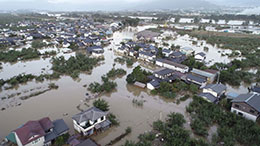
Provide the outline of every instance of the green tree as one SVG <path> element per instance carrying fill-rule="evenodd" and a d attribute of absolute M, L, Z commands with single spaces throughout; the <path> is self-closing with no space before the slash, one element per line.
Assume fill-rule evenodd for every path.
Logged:
<path fill-rule="evenodd" d="M 106 101 L 103 99 L 98 99 L 93 102 L 93 106 L 103 111 L 108 111 L 109 110 L 109 106 L 107 102 L 108 101 Z"/>

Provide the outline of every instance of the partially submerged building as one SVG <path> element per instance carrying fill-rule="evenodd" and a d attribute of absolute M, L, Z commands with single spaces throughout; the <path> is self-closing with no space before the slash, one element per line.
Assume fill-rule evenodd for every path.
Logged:
<path fill-rule="evenodd" d="M 76 131 L 84 136 L 89 136 L 93 134 L 94 132 L 98 131 L 102 131 L 110 127 L 111 123 L 107 118 L 106 119 L 108 113 L 101 110 L 95 107 L 92 107 L 92 108 L 77 114 L 72 117 L 73 121 L 74 128 Z"/>

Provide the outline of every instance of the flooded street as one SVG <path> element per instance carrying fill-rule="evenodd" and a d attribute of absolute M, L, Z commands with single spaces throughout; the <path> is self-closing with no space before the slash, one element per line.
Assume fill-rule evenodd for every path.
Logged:
<path fill-rule="evenodd" d="M 101 82 L 101 76 L 107 73 L 113 66 L 115 57 L 119 57 L 113 53 L 110 48 L 115 49 L 117 44 L 118 44 L 125 39 L 133 39 L 134 34 L 139 31 L 149 28 L 155 28 L 156 24 L 151 26 L 142 26 L 135 28 L 128 28 L 120 32 L 115 32 L 113 36 L 113 40 L 111 44 L 105 48 L 104 58 L 105 59 L 102 64 L 94 68 L 91 74 L 80 74 L 79 79 L 75 80 L 68 76 L 62 76 L 59 80 L 45 81 L 42 83 L 30 82 L 25 85 L 20 85 L 20 88 L 1 91 L 0 97 L 4 97 L 7 95 L 41 87 L 43 90 L 51 82 L 56 84 L 60 87 L 56 90 L 52 90 L 25 100 L 22 100 L 17 97 L 13 97 L 9 99 L 0 99 L 0 106 L 9 106 L 6 110 L 0 112 L 0 139 L 2 139 L 12 131 L 22 124 L 30 120 L 36 120 L 48 116 L 53 120 L 63 118 L 70 128 L 70 133 L 74 133 L 71 117 L 80 112 L 77 107 L 84 110 L 92 106 L 94 99 L 88 102 L 85 102 L 86 95 L 84 94 L 89 93 L 84 85 L 89 85 L 92 81 Z M 169 112 L 175 112 L 182 113 L 185 117 L 186 121 L 190 122 L 185 111 L 185 107 L 191 102 L 191 98 L 177 105 L 171 100 L 166 100 L 158 96 L 153 96 L 149 94 L 149 91 L 135 87 L 126 83 L 126 74 L 124 77 L 115 79 L 115 81 L 118 85 L 115 91 L 110 94 L 103 95 L 100 97 L 108 101 L 110 108 L 110 112 L 114 113 L 119 120 L 120 124 L 118 127 L 114 127 L 96 136 L 92 136 L 99 144 L 104 145 L 123 133 L 129 125 L 132 129 L 133 132 L 115 145 L 121 145 L 127 140 L 137 140 L 138 135 L 150 130 L 153 122 L 159 119 L 164 120 Z M 50 58 L 41 59 L 23 62 L 18 62 L 14 64 L 6 63 L 2 64 L 3 68 L 0 73 L 1 78 L 6 79 L 22 73 L 38 75 L 45 73 L 51 73 L 51 67 Z M 188 39 L 186 35 L 172 42 L 177 45 L 191 46 L 192 45 L 183 40 Z M 206 59 L 211 60 L 222 61 L 226 63 L 230 60 L 224 57 L 212 54 Z M 129 74 L 135 66 L 140 65 L 137 61 L 132 67 L 127 67 L 126 65 L 116 64 L 114 68 L 123 68 Z M 143 100 L 145 101 L 142 107 L 135 106 L 132 102 L 133 99 Z M 215 51 L 214 47 L 206 45 L 209 47 L 209 54 Z M 202 51 L 204 47 L 195 47 L 197 53 L 198 52 Z M 67 56 L 64 58 L 75 55 L 75 53 L 68 54 L 61 54 Z M 240 87 L 239 90 L 244 91 L 245 87 Z M 13 102 L 14 106 L 10 107 L 10 102 Z M 187 123 L 184 127 L 190 128 Z M 228 86 L 229 90 L 233 90 L 234 89 Z M 16 106 L 17 103 L 21 105 Z"/>

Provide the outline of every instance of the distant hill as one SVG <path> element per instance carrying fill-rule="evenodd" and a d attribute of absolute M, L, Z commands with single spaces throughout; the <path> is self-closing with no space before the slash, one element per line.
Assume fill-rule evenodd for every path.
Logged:
<path fill-rule="evenodd" d="M 218 8 L 218 6 L 207 1 L 203 0 L 161 0 L 157 1 L 152 1 L 148 3 L 140 5 L 136 5 L 138 6 L 132 8 L 136 9 L 141 10 L 148 10 L 169 9 L 169 10 L 176 9 L 190 9 L 188 8 L 196 9 L 205 8 L 207 9 Z"/>

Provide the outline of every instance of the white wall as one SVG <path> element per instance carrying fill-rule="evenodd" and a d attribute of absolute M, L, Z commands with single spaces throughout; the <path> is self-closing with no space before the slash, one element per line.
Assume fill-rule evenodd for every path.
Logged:
<path fill-rule="evenodd" d="M 38 141 L 38 142 L 33 144 L 33 142 L 30 143 L 25 146 L 43 146 L 44 144 L 44 140 L 45 142 L 44 136 L 43 136 L 37 139 Z M 15 133 L 14 132 L 16 140 L 18 146 L 23 146 L 17 134 Z"/>
<path fill-rule="evenodd" d="M 215 96 L 216 98 L 218 96 L 216 92 L 215 92 L 210 89 L 203 89 L 203 93 L 209 93 Z"/>
<path fill-rule="evenodd" d="M 238 116 L 238 112 L 242 113 L 243 114 L 243 118 L 244 117 L 247 119 L 251 120 L 256 121 L 257 118 L 258 117 L 245 112 L 232 107 L 231 108 L 231 112 L 233 112 L 237 114 Z"/>
<path fill-rule="evenodd" d="M 90 124 L 92 124 L 94 125 L 92 125 L 89 127 L 85 129 L 83 128 L 79 125 L 77 123 L 74 119 L 73 121 L 74 129 L 80 133 L 83 132 L 85 136 L 85 134 L 86 132 L 94 128 L 95 126 L 96 125 L 105 121 L 106 120 L 106 116 L 105 115 L 103 120 L 100 119 L 102 118 L 99 118 L 97 122 L 94 124 L 92 123 L 94 122 L 90 121 Z"/>
<path fill-rule="evenodd" d="M 150 90 L 154 90 L 155 89 L 154 86 L 153 86 L 149 83 L 147 83 L 147 88 Z"/>

